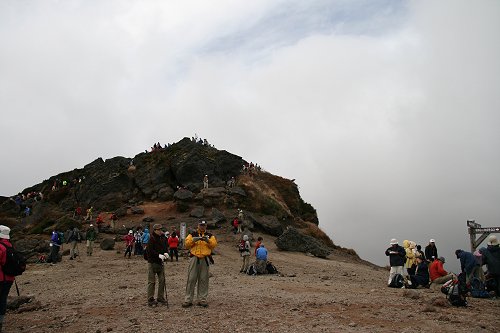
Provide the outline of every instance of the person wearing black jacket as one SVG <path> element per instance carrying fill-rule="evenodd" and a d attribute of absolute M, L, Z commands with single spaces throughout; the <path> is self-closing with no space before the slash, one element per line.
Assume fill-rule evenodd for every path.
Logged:
<path fill-rule="evenodd" d="M 167 251 L 167 241 L 163 232 L 161 224 L 155 224 L 153 227 L 153 233 L 152 233 L 146 248 L 148 264 L 148 286 L 147 290 L 148 304 L 150 306 L 154 306 L 158 303 L 163 304 L 167 304 L 165 297 L 165 285 L 164 262 L 169 257 Z M 156 277 L 158 278 L 158 289 L 156 302 L 154 298 Z"/>
<path fill-rule="evenodd" d="M 411 284 L 411 288 L 417 288 L 418 286 L 429 287 L 429 280 L 430 282 L 428 266 L 426 261 L 423 257 L 419 256 L 416 257 L 417 266 L 414 275 L 410 275 Z"/>
<path fill-rule="evenodd" d="M 403 275 L 403 269 L 405 262 L 406 256 L 404 248 L 398 245 L 398 241 L 395 239 L 391 239 L 390 243 L 391 247 L 388 248 L 385 252 L 386 256 L 389 256 L 390 266 L 390 272 L 388 281 L 388 285 L 390 284 L 393 278 L 397 274 Z"/>
<path fill-rule="evenodd" d="M 488 272 L 489 277 L 495 280 L 495 294 L 498 300 L 500 296 L 500 247 L 498 239 L 495 235 L 490 235 L 488 241 L 487 248 L 481 248 L 480 252 L 482 255 L 483 260 L 482 264 L 487 266 Z"/>
<path fill-rule="evenodd" d="M 431 262 L 438 258 L 438 254 L 436 244 L 435 246 L 435 241 L 434 239 L 430 239 L 429 243 L 425 248 L 425 257 L 427 261 Z"/>

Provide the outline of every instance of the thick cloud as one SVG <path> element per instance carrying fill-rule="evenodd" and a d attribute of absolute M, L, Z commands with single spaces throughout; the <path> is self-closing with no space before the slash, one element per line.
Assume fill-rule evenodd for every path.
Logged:
<path fill-rule="evenodd" d="M 172 3 L 130 1 L 6 2 L 0 3 L 0 96 L 2 153 L 1 195 L 11 195 L 57 173 L 79 167 L 98 157 L 132 156 L 158 142 L 172 142 L 197 133 L 215 145 L 256 162 L 273 173 L 297 180 L 304 198 L 318 209 L 321 225 L 339 245 L 355 248 L 363 258 L 385 265 L 384 250 L 390 238 L 412 239 L 425 245 L 432 236 L 448 258 L 456 247 L 468 248 L 465 222 L 469 217 L 486 226 L 499 224 L 500 171 L 500 96 L 496 91 L 500 85 L 499 4 L 495 1 L 439 1 L 339 1 L 295 1 L 235 3 L 231 1 Z"/>

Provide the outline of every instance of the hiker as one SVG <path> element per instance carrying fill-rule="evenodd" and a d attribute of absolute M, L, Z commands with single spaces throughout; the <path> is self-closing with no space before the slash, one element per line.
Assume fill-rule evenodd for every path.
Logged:
<path fill-rule="evenodd" d="M 258 275 L 259 274 L 265 274 L 267 273 L 266 266 L 267 266 L 268 252 L 263 243 L 261 242 L 256 252 L 256 260 L 255 267 Z"/>
<path fill-rule="evenodd" d="M 155 306 L 158 304 L 167 304 L 166 297 L 165 273 L 164 270 L 164 261 L 168 259 L 167 245 L 161 224 L 153 224 L 153 230 L 146 247 L 148 266 L 148 280 L 147 278 L 148 285 L 147 289 L 148 305 L 151 306 Z M 158 280 L 158 284 L 157 297 L 156 302 L 154 297 L 155 293 L 155 287 L 156 277 Z"/>
<path fill-rule="evenodd" d="M 449 273 L 445 270 L 443 266 L 445 262 L 445 258 L 443 257 L 438 257 L 438 258 L 431 262 L 430 267 L 429 265 L 429 270 L 431 281 L 433 285 L 443 284 L 450 280 L 454 279 L 454 275 L 453 273 Z"/>
<path fill-rule="evenodd" d="M 419 286 L 429 288 L 429 274 L 427 262 L 425 259 L 420 256 L 416 256 L 415 260 L 416 262 L 415 274 L 409 276 L 410 278 L 410 282 L 412 283 L 408 283 L 410 288 L 416 288 Z"/>
<path fill-rule="evenodd" d="M 82 208 L 79 206 L 77 207 L 76 208 L 74 212 L 73 217 L 74 218 L 81 219 L 82 212 Z"/>
<path fill-rule="evenodd" d="M 205 175 L 203 179 L 203 188 L 206 189 L 208 188 L 208 175 Z"/>
<path fill-rule="evenodd" d="M 238 231 L 238 228 L 239 222 L 237 217 L 236 216 L 233 220 L 232 224 L 233 228 L 233 233 L 236 235 Z"/>
<path fill-rule="evenodd" d="M 173 231 L 171 235 L 168 239 L 168 244 L 170 255 L 170 260 L 173 261 L 173 258 L 175 254 L 175 257 L 176 261 L 178 261 L 178 249 L 179 239 L 177 235 L 176 231 Z"/>
<path fill-rule="evenodd" d="M 59 252 L 62 242 L 62 241 L 59 234 L 55 228 L 52 233 L 50 244 L 49 243 L 50 249 L 50 253 L 47 262 L 52 263 L 57 263 L 59 260 Z"/>
<path fill-rule="evenodd" d="M 455 251 L 457 259 L 460 259 L 461 269 L 462 272 L 465 272 L 466 278 L 466 283 L 469 284 L 474 276 L 479 278 L 479 270 L 481 269 L 476 259 L 472 253 L 468 252 L 459 249 Z"/>
<path fill-rule="evenodd" d="M 78 228 L 75 227 L 71 232 L 70 230 L 70 234 L 68 238 L 67 243 L 71 243 L 70 250 L 70 260 L 74 259 L 79 255 L 77 245 L 78 247 L 78 243 L 81 241 L 81 235 L 78 229 Z"/>
<path fill-rule="evenodd" d="M 242 239 L 242 241 L 240 245 L 240 254 L 242 258 L 242 265 L 240 269 L 240 273 L 248 272 L 247 271 L 249 266 L 251 245 L 250 244 L 248 235 L 244 235 Z"/>
<path fill-rule="evenodd" d="M 262 244 L 263 239 L 260 235 L 257 239 L 257 241 L 255 245 L 254 255 L 256 256 L 257 251 L 260 246 L 261 242 Z"/>
<path fill-rule="evenodd" d="M 434 239 L 430 239 L 429 243 L 425 248 L 425 258 L 429 261 L 431 262 L 435 260 L 438 256 L 437 248 L 435 244 L 435 240 Z"/>
<path fill-rule="evenodd" d="M 88 221 L 92 220 L 93 210 L 93 206 L 91 206 L 91 207 L 87 209 L 87 214 L 85 220 L 89 220 Z"/>
<path fill-rule="evenodd" d="M 96 231 L 94 228 L 93 224 L 90 224 L 89 228 L 86 233 L 86 244 L 87 256 L 92 256 L 93 250 L 93 246 L 94 242 L 96 239 Z"/>
<path fill-rule="evenodd" d="M 389 256 L 390 268 L 390 272 L 388 281 L 388 285 L 390 284 L 393 278 L 397 274 L 404 275 L 403 268 L 405 261 L 405 249 L 398 245 L 397 239 L 391 239 L 390 243 L 390 247 L 385 251 L 385 256 Z"/>
<path fill-rule="evenodd" d="M 125 240 L 126 249 L 124 255 L 126 258 L 128 253 L 128 259 L 132 258 L 131 257 L 132 249 L 134 245 L 135 241 L 135 239 L 133 235 L 133 231 L 131 230 L 130 229 L 127 235 L 123 237 L 124 242 Z"/>
<path fill-rule="evenodd" d="M 12 247 L 12 244 L 10 242 L 10 228 L 4 225 L 0 225 L 0 244 L 4 245 L 0 247 L 0 286 L 0 332 L 1 332 L 4 319 L 6 311 L 7 302 L 7 298 L 11 287 L 16 277 L 4 274 L 3 269 L 7 261 L 7 247 Z"/>
<path fill-rule="evenodd" d="M 488 276 L 495 280 L 495 294 L 498 299 L 500 296 L 500 248 L 498 238 L 494 235 L 490 235 L 488 239 L 487 248 L 481 248 L 480 251 L 482 255 L 483 259 L 483 265 L 486 265 L 488 270 Z"/>
<path fill-rule="evenodd" d="M 113 212 L 110 216 L 110 218 L 111 222 L 110 222 L 112 230 L 114 231 L 115 229 L 116 222 L 118 219 L 117 215 L 114 213 Z"/>
<path fill-rule="evenodd" d="M 134 251 L 134 255 L 143 255 L 143 250 L 142 239 L 143 235 L 142 228 L 143 227 L 139 226 L 134 234 L 134 245 L 135 243 Z"/>
<path fill-rule="evenodd" d="M 422 245 L 417 245 L 416 248 L 416 254 L 420 255 L 419 256 L 425 260 L 426 260 L 426 257 L 424 252 L 422 251 L 421 246 Z"/>
<path fill-rule="evenodd" d="M 212 263 L 211 255 L 212 251 L 217 245 L 217 239 L 211 234 L 206 232 L 207 225 L 205 221 L 201 221 L 198 225 L 197 230 L 189 234 L 185 240 L 185 248 L 190 251 L 190 258 L 188 266 L 188 274 L 186 286 L 185 300 L 181 307 L 187 308 L 193 305 L 194 292 L 197 284 L 197 305 L 204 307 L 208 306 L 207 300 L 209 285 L 209 258 Z"/>
<path fill-rule="evenodd" d="M 143 251 L 145 251 L 147 247 L 148 241 L 149 243 L 150 236 L 149 229 L 146 227 L 144 230 L 143 235 L 141 240 L 143 249 Z"/>
<path fill-rule="evenodd" d="M 407 275 L 414 275 L 416 266 L 415 253 L 415 244 L 413 241 L 405 240 L 403 242 L 403 246 L 405 250 L 406 257 L 406 261 L 405 266 Z"/>

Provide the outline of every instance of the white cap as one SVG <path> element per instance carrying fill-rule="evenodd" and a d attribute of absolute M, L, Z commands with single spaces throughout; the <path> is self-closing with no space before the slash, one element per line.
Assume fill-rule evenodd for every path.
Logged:
<path fill-rule="evenodd" d="M 435 243 L 435 240 L 434 239 L 430 239 L 429 243 L 430 242 L 431 243 Z"/>
<path fill-rule="evenodd" d="M 488 241 L 487 245 L 491 245 L 494 246 L 499 245 L 499 242 L 496 236 L 494 235 L 490 235 L 488 239 Z"/>
<path fill-rule="evenodd" d="M 394 245 L 398 244 L 398 243 L 397 239 L 391 239 L 390 244 L 390 245 Z"/>
<path fill-rule="evenodd" d="M 0 225 L 0 238 L 6 239 L 10 239 L 10 233 L 11 229 L 9 227 L 2 225 Z"/>
<path fill-rule="evenodd" d="M 133 234 L 133 231 L 131 230 L 130 229 L 128 233 L 130 234 Z"/>
<path fill-rule="evenodd" d="M 93 224 L 88 225 L 91 227 L 93 227 Z"/>

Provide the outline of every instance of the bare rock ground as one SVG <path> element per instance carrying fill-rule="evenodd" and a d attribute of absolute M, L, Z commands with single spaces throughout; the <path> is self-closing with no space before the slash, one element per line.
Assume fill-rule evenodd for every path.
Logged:
<path fill-rule="evenodd" d="M 141 257 L 123 258 L 123 244 L 118 245 L 122 251 L 102 251 L 96 243 L 93 256 L 87 258 L 83 242 L 79 247 L 81 256 L 71 262 L 66 256 L 58 265 L 30 264 L 28 269 L 17 281 L 22 295 L 33 295 L 37 306 L 27 304 L 7 313 L 4 332 L 221 332 L 468 332 L 498 332 L 500 325 L 500 301 L 469 298 L 468 308 L 456 308 L 448 306 L 440 290 L 422 289 L 408 291 L 386 287 L 387 270 L 351 261 L 334 255 L 329 259 L 320 259 L 300 253 L 279 252 L 269 236 L 264 236 L 270 259 L 280 271 L 280 275 L 251 276 L 239 273 L 240 257 L 231 236 L 216 233 L 219 242 L 211 272 L 208 309 L 195 306 L 187 309 L 181 308 L 186 281 L 187 259 L 183 258 L 176 262 L 166 264 L 166 274 L 169 306 L 148 307 L 146 299 L 147 262 Z M 14 286 L 9 295 L 16 295 Z"/>

